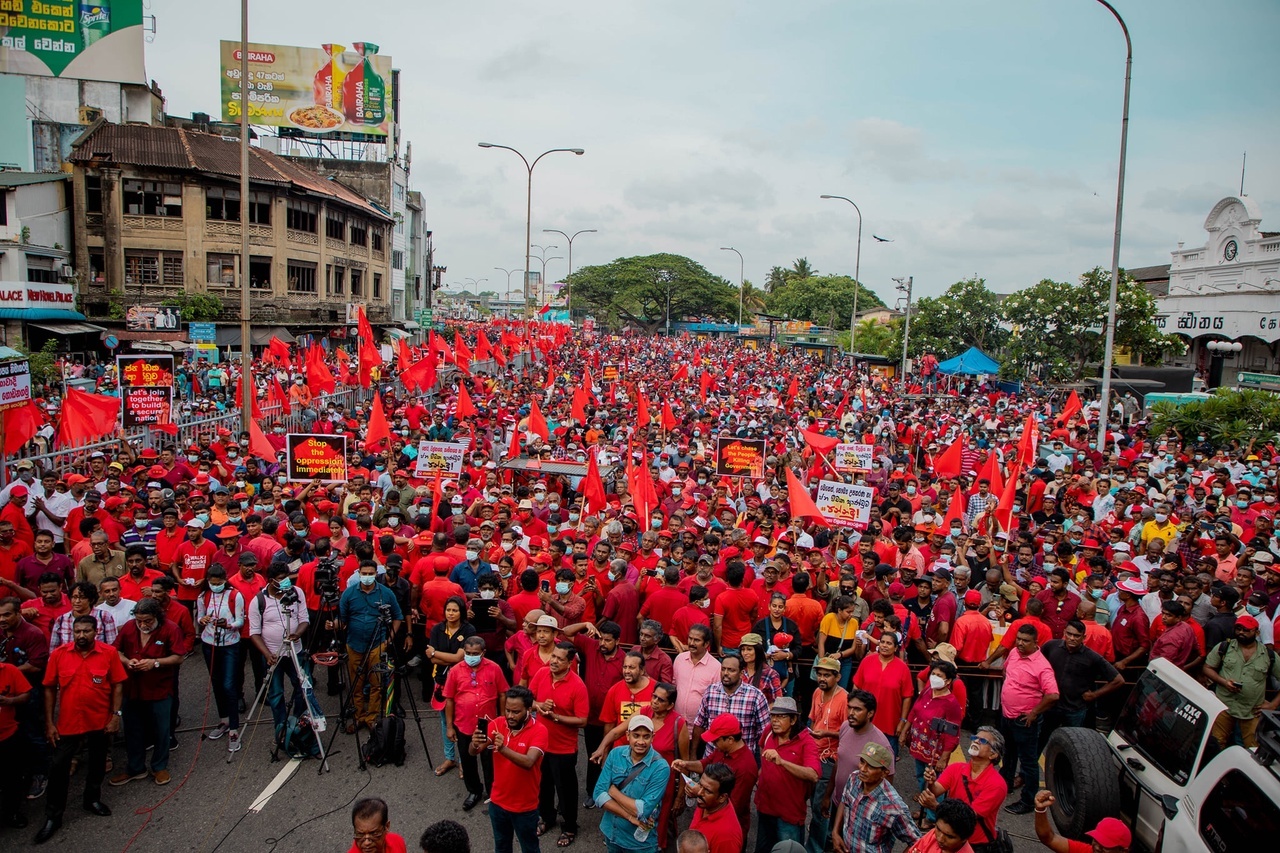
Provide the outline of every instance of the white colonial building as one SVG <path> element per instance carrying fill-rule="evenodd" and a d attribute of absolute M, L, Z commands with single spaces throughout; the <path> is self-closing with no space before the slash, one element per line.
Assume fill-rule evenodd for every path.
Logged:
<path fill-rule="evenodd" d="M 1238 372 L 1280 373 L 1280 359 L 1276 345 L 1280 338 L 1280 232 L 1266 232 L 1259 229 L 1262 217 L 1256 201 L 1246 196 L 1222 198 L 1211 210 L 1204 224 L 1208 239 L 1204 245 L 1193 249 L 1180 246 L 1173 254 L 1168 274 L 1168 294 L 1158 299 L 1159 320 L 1164 330 L 1185 337 L 1190 344 L 1187 354 L 1175 360 L 1176 364 L 1196 367 L 1198 375 L 1209 378 L 1213 355 L 1207 345 L 1212 341 L 1240 342 L 1242 351 L 1227 354 L 1222 372 L 1222 385 L 1235 385 Z"/>

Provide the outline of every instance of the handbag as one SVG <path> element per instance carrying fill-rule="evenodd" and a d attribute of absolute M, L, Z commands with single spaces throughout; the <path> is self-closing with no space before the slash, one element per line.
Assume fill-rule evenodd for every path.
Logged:
<path fill-rule="evenodd" d="M 984 833 L 991 841 L 981 844 L 970 844 L 975 853 L 1015 853 L 1011 838 L 1006 830 L 1002 828 L 998 828 L 993 832 L 983 817 L 977 814 L 975 809 L 976 820 Z M 973 806 L 973 799 L 968 778 L 962 776 L 961 779 L 969 806 Z"/>

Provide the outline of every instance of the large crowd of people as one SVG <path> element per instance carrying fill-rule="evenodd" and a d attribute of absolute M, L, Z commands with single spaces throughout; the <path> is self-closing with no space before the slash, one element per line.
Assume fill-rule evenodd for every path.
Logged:
<path fill-rule="evenodd" d="M 107 816 L 110 785 L 167 784 L 184 698 L 179 672 L 204 660 L 218 715 L 203 737 L 241 750 L 241 716 L 261 693 L 282 749 L 317 702 L 354 738 L 383 737 L 382 719 L 412 699 L 437 711 L 444 755 L 434 775 L 466 790 L 464 810 L 486 805 L 497 852 L 573 846 L 586 820 L 598 825 L 609 851 L 711 850 L 799 851 L 1001 851 L 1001 814 L 1031 814 L 1052 850 L 1075 850 L 1048 825 L 1038 761 L 1050 734 L 1062 726 L 1108 727 L 1129 678 L 1160 657 L 1204 680 L 1229 708 L 1212 730 L 1219 742 L 1254 745 L 1260 709 L 1280 706 L 1265 688 L 1280 666 L 1269 652 L 1280 598 L 1280 540 L 1275 529 L 1280 455 L 1271 447 L 1217 445 L 1205 436 L 1152 435 L 1132 400 L 1120 400 L 1099 446 L 1097 404 L 1060 393 L 1009 392 L 979 376 L 926 387 L 773 347 L 745 348 L 732 341 L 585 334 L 539 324 L 471 324 L 368 371 L 330 361 L 334 373 L 378 392 L 357 405 L 321 404 L 314 373 L 286 351 L 253 367 L 263 400 L 282 387 L 311 432 L 348 437 L 345 478 L 289 480 L 283 429 L 208 432 L 139 448 L 124 441 L 56 466 L 8 459 L 0 509 L 0 823 L 21 828 L 43 798 L 38 843 L 60 831 L 73 769 L 84 767 L 83 808 Z M 876 493 L 866 523 L 832 524 L 810 511 L 819 480 L 864 484 Z M 722 473 L 721 439 L 763 442 L 759 468 Z M 423 440 L 461 446 L 461 470 L 426 471 L 417 463 Z M 241 381 L 236 366 L 181 365 L 183 381 L 232 389 Z M 1094 832 L 1095 851 L 1128 848 L 1128 829 L 1114 820 Z M 871 446 L 867 467 L 835 467 L 833 442 Z M 471 353 L 494 355 L 491 372 L 472 371 Z M 310 700 L 298 686 L 305 674 L 327 698 Z"/>

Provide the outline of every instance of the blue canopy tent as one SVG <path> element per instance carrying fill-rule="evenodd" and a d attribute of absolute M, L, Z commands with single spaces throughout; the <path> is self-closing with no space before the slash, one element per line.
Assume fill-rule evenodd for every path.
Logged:
<path fill-rule="evenodd" d="M 975 347 L 971 347 L 960 355 L 942 362 L 938 366 L 939 372 L 949 375 L 964 374 L 962 375 L 998 374 L 1000 367 L 997 363 L 981 351 Z"/>

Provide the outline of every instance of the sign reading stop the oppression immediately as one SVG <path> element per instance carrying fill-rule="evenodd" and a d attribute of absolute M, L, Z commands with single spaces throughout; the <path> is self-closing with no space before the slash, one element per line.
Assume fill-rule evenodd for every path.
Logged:
<path fill-rule="evenodd" d="M 616 381 L 619 377 L 619 369 L 617 364 L 604 364 L 602 377 L 606 381 Z"/>
<path fill-rule="evenodd" d="M 766 442 L 762 439 L 740 439 L 728 437 L 719 437 L 716 445 L 715 474 L 719 476 L 742 476 L 758 478 L 763 476 L 766 453 Z"/>
<path fill-rule="evenodd" d="M 841 443 L 836 445 L 833 455 L 833 466 L 840 471 L 851 471 L 857 469 L 871 469 L 874 457 L 874 445 L 870 444 L 850 443 Z"/>
<path fill-rule="evenodd" d="M 872 487 L 823 480 L 819 484 L 815 504 L 827 522 L 835 526 L 850 526 L 869 523 L 875 492 Z"/>
<path fill-rule="evenodd" d="M 31 384 L 29 363 L 24 359 L 0 363 L 0 411 L 21 406 L 31 399 Z"/>
<path fill-rule="evenodd" d="M 414 470 L 415 476 L 421 477 L 433 474 L 438 471 L 444 474 L 461 474 L 463 467 L 464 459 L 469 444 L 422 441 L 418 446 L 418 453 Z"/>
<path fill-rule="evenodd" d="M 153 426 L 172 423 L 173 417 L 174 360 L 173 355 L 123 355 L 116 357 L 121 401 L 121 422 L 123 427 Z"/>
<path fill-rule="evenodd" d="M 344 483 L 348 480 L 347 463 L 347 437 L 327 434 L 287 434 L 286 439 L 287 465 L 288 479 L 295 481 L 309 481 L 318 479 L 323 483 Z"/>

